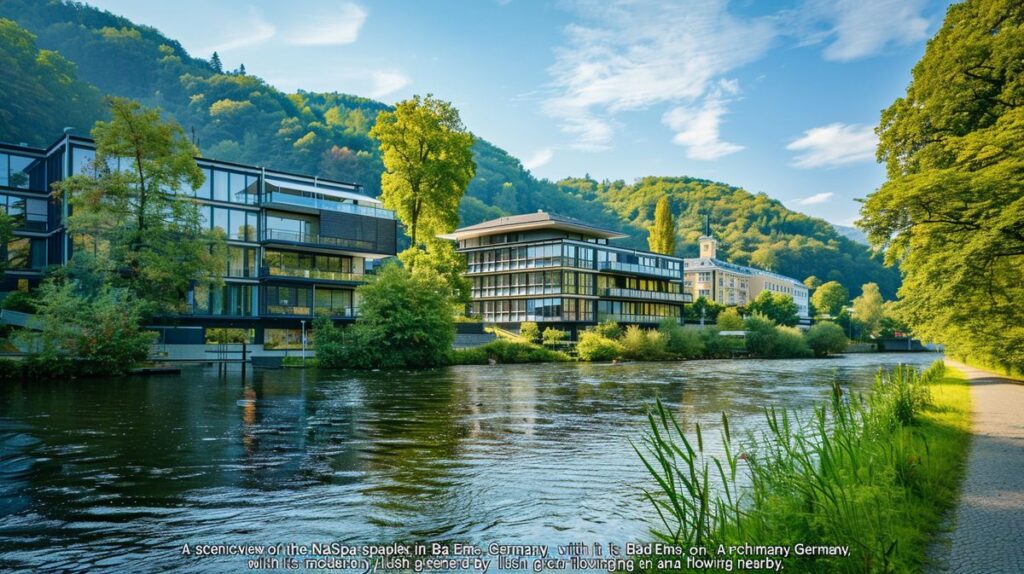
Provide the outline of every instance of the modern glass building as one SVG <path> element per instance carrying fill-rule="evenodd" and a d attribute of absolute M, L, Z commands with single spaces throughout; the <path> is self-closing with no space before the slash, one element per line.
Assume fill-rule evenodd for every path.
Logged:
<path fill-rule="evenodd" d="M 393 213 L 381 207 L 379 200 L 362 194 L 359 185 L 203 158 L 196 158 L 207 179 L 200 188 L 191 193 L 199 205 L 203 225 L 225 231 L 229 253 L 222 286 L 197 284 L 189 291 L 186 313 L 162 319 L 160 326 L 166 343 L 204 343 L 206 329 L 220 327 L 251 329 L 253 341 L 271 349 L 299 345 L 302 324 L 325 310 L 339 321 L 350 321 L 358 314 L 359 301 L 353 290 L 364 281 L 367 262 L 395 255 L 397 226 Z M 0 143 L 0 204 L 15 221 L 14 237 L 3 252 L 8 264 L 0 284 L 0 292 L 25 289 L 39 282 L 48 266 L 65 264 L 76 249 L 87 247 L 63 230 L 68 206 L 49 194 L 50 186 L 71 174 L 85 173 L 95 156 L 93 141 L 67 134 L 46 149 Z"/>
<path fill-rule="evenodd" d="M 681 322 L 683 304 L 691 300 L 682 288 L 683 259 L 610 245 L 609 241 L 626 236 L 569 218 L 543 212 L 501 218 L 462 228 L 441 237 L 457 241 L 459 251 L 467 256 L 467 276 L 472 282 L 472 314 L 485 322 L 517 329 L 522 321 L 534 321 L 575 333 L 582 328 L 609 320 L 652 327 L 667 318 Z"/>

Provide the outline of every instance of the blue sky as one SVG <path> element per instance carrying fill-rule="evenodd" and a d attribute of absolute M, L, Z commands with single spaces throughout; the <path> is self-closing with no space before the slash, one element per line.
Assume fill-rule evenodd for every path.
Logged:
<path fill-rule="evenodd" d="M 283 90 L 338 91 L 372 97 L 391 103 L 415 94 L 433 93 L 456 104 L 471 131 L 518 156 L 535 175 L 552 179 L 589 173 L 593 178 L 630 180 L 647 175 L 688 175 L 721 181 L 781 199 L 788 207 L 844 225 L 857 218 L 857 198 L 872 192 L 884 179 L 884 169 L 874 162 L 874 127 L 883 108 L 902 95 L 928 38 L 940 27 L 948 2 L 920 0 L 825 0 L 763 1 L 537 0 L 387 1 L 345 0 L 218 2 L 210 0 L 179 0 L 156 3 L 131 0 L 93 0 L 89 3 L 151 26 L 180 41 L 191 54 L 206 58 L 218 50 L 227 69 L 244 62 L 247 70 Z"/>

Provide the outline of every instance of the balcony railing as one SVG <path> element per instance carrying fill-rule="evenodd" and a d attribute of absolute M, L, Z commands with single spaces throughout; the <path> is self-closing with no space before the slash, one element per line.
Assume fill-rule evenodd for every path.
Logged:
<path fill-rule="evenodd" d="M 682 277 L 681 270 L 675 270 L 614 261 L 598 261 L 598 270 L 603 271 L 621 272 L 642 275 L 677 279 Z"/>
<path fill-rule="evenodd" d="M 625 298 L 675 302 L 689 302 L 693 299 L 689 293 L 675 293 L 622 288 L 608 288 L 603 290 L 602 296 L 614 298 Z"/>
<path fill-rule="evenodd" d="M 332 211 L 385 219 L 395 219 L 393 211 L 385 209 L 314 197 L 301 196 L 292 194 L 270 192 L 265 195 L 264 203 L 276 203 L 310 208 L 320 210 Z"/>
<path fill-rule="evenodd" d="M 262 235 L 263 241 L 284 241 L 292 243 L 299 243 L 365 250 L 371 250 L 375 249 L 375 243 L 370 241 L 350 239 L 331 237 L 327 236 L 271 229 L 265 229 Z"/>
<path fill-rule="evenodd" d="M 682 318 L 676 317 L 641 315 L 602 313 L 598 313 L 598 322 L 613 321 L 617 323 L 632 323 L 657 324 L 667 319 L 673 320 L 677 322 L 681 322 Z"/>
<path fill-rule="evenodd" d="M 308 316 L 312 316 L 312 308 L 307 306 L 269 305 L 265 306 L 264 315 Z M 341 309 L 332 309 L 330 317 L 338 318 L 355 318 L 358 314 L 358 309 L 350 307 Z M 323 308 L 316 308 L 317 313 L 321 312 Z"/>
<path fill-rule="evenodd" d="M 260 269 L 260 277 L 289 277 L 331 281 L 366 282 L 366 274 L 360 273 L 333 271 L 325 271 L 313 269 L 307 269 L 283 267 L 264 267 Z"/>

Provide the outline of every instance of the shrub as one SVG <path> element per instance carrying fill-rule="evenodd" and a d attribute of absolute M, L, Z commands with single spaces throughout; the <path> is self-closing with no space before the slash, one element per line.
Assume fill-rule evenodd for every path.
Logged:
<path fill-rule="evenodd" d="M 659 326 L 659 331 L 665 340 L 665 346 L 667 353 L 686 359 L 694 359 L 702 357 L 705 352 L 705 345 L 699 332 L 693 329 L 686 329 L 673 319 L 666 319 Z"/>
<path fill-rule="evenodd" d="M 772 358 L 795 358 L 810 357 L 813 353 L 806 343 L 802 333 L 796 327 L 789 327 L 781 326 L 775 328 L 775 343 Z"/>
<path fill-rule="evenodd" d="M 341 368 L 346 366 L 346 349 L 344 345 L 344 332 L 328 317 L 320 315 L 313 320 L 313 345 L 318 361 L 318 365 L 328 368 Z"/>
<path fill-rule="evenodd" d="M 760 314 L 755 314 L 745 320 L 744 326 L 746 331 L 746 348 L 749 353 L 761 357 L 771 357 L 775 356 L 775 347 L 777 340 L 776 326 L 775 322 Z"/>
<path fill-rule="evenodd" d="M 719 329 L 723 331 L 738 331 L 744 329 L 744 321 L 737 309 L 733 307 L 730 307 L 718 314 L 716 323 Z"/>
<path fill-rule="evenodd" d="M 614 359 L 620 356 L 622 352 L 622 346 L 615 340 L 603 335 L 597 330 L 585 331 L 580 334 L 577 346 L 577 353 L 580 359 L 586 361 L 606 361 Z"/>
<path fill-rule="evenodd" d="M 388 264 L 381 269 L 371 282 L 358 288 L 357 292 L 361 301 L 357 322 L 344 332 L 344 345 L 339 344 L 336 356 L 330 351 L 325 355 L 320 354 L 324 344 L 320 342 L 316 350 L 323 367 L 380 368 L 417 368 L 438 366 L 447 363 L 454 337 L 454 325 L 452 312 L 448 297 L 450 290 L 444 278 L 426 266 L 418 267 L 414 273 L 393 264 Z"/>
<path fill-rule="evenodd" d="M 658 330 L 646 330 L 632 324 L 627 329 L 619 341 L 622 357 L 634 360 L 657 360 L 666 358 L 666 339 Z"/>
<path fill-rule="evenodd" d="M 16 311 L 26 313 L 36 313 L 36 305 L 35 298 L 27 292 L 21 291 L 12 291 L 7 294 L 0 305 L 1 309 Z"/>
<path fill-rule="evenodd" d="M 543 332 L 542 336 L 543 344 L 546 346 L 557 346 L 566 339 L 568 335 L 566 331 L 561 330 L 548 327 Z"/>
<path fill-rule="evenodd" d="M 506 339 L 497 339 L 482 346 L 465 349 L 456 349 L 449 352 L 448 357 L 448 364 L 454 365 L 477 364 L 487 364 L 492 360 L 498 363 L 524 363 L 561 362 L 570 360 L 569 356 L 562 352 L 550 350 L 535 344 L 514 341 Z"/>
<path fill-rule="evenodd" d="M 614 321 L 605 321 L 595 326 L 593 330 L 602 336 L 606 338 L 614 340 L 620 338 L 623 334 L 623 330 L 621 326 Z"/>
<path fill-rule="evenodd" d="M 541 341 L 541 333 L 538 324 L 535 322 L 521 322 L 520 327 L 519 335 L 526 343 L 537 343 Z"/>
<path fill-rule="evenodd" d="M 804 333 L 804 339 L 808 346 L 817 357 L 824 357 L 835 353 L 839 353 L 845 350 L 849 342 L 841 327 L 831 322 L 819 322 L 812 326 L 809 330 Z"/>

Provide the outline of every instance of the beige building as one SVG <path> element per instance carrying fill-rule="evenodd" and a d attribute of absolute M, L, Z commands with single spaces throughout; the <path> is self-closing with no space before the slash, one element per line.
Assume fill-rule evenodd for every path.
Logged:
<path fill-rule="evenodd" d="M 739 265 L 717 259 L 718 241 L 713 237 L 705 235 L 699 239 L 700 257 L 684 259 L 684 290 L 692 295 L 694 300 L 702 297 L 727 306 L 743 306 L 754 300 L 762 291 L 766 290 L 791 296 L 798 307 L 798 314 L 801 319 L 809 319 L 809 290 L 797 279 L 755 268 Z"/>

